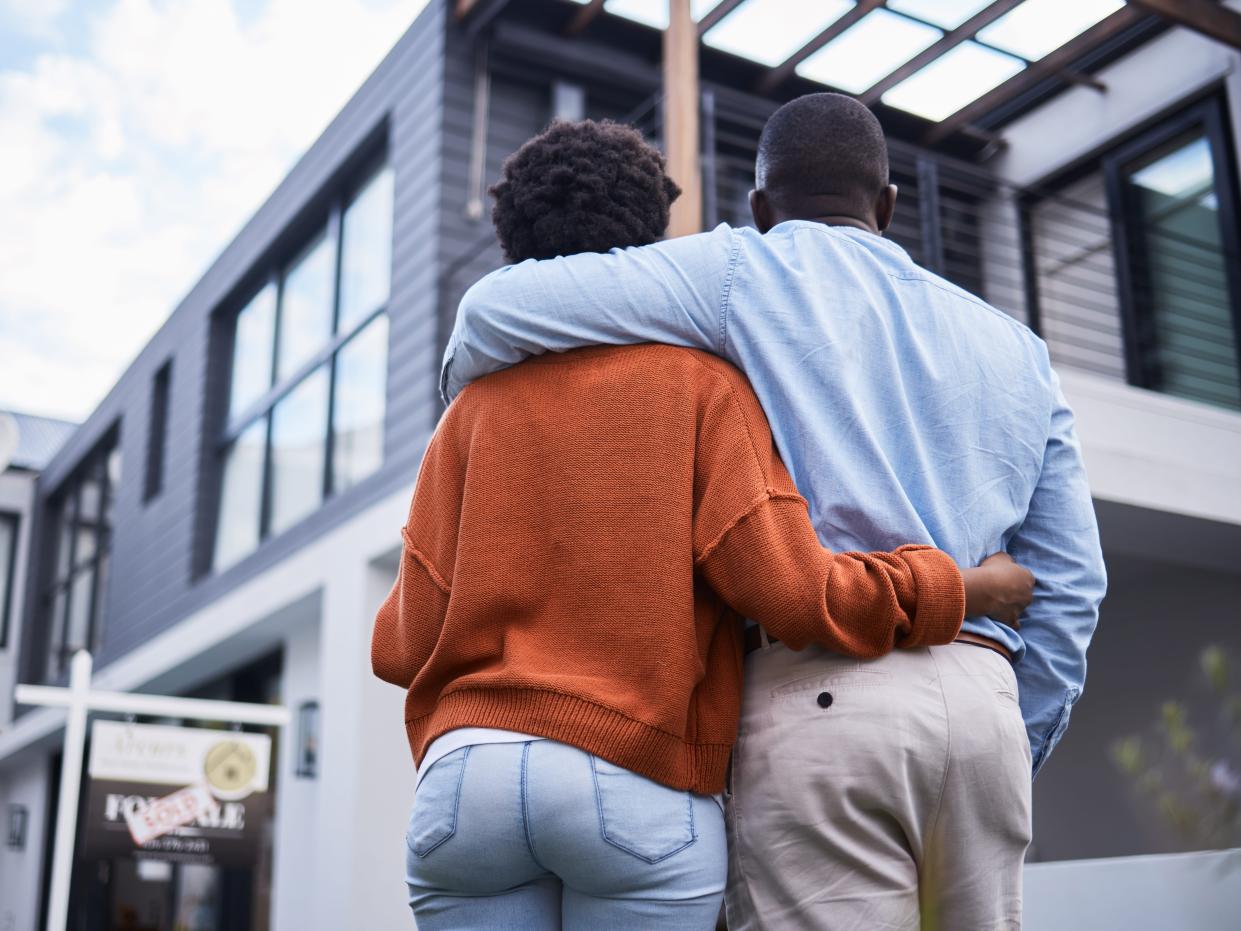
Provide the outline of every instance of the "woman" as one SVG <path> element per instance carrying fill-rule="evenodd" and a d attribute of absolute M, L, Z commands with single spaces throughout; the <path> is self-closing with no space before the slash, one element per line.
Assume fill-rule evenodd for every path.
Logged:
<path fill-rule="evenodd" d="M 951 642 L 965 614 L 1015 619 L 1031 598 L 1032 576 L 1003 558 L 960 572 L 945 553 L 914 545 L 890 553 L 832 554 L 820 545 L 749 385 L 735 368 L 710 355 L 666 346 L 599 347 L 536 358 L 472 384 L 448 409 L 426 454 L 406 526 L 399 578 L 376 620 L 371 658 L 377 675 L 406 689 L 405 724 L 420 779 L 407 835 L 410 902 L 420 928 L 713 928 L 727 873 L 721 794 L 740 708 L 743 615 L 796 650 L 814 641 L 857 658 Z M 660 156 L 631 127 L 586 121 L 554 124 L 506 161 L 493 217 L 506 256 L 513 261 L 652 243 L 663 234 L 676 189 Z"/>

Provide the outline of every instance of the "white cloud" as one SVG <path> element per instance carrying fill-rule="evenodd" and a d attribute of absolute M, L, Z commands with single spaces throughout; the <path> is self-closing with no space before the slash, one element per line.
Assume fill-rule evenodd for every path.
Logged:
<path fill-rule="evenodd" d="M 213 259 L 348 99 L 425 4 L 424 0 L 271 0 L 253 16 L 239 21 L 232 4 L 215 0 L 118 0 L 89 23 L 84 54 L 47 50 L 22 70 L 0 70 L 0 304 L 0 406 L 79 419 L 87 415 Z M 54 17 L 38 18 L 43 0 L 1 0 L 46 27 Z M 75 6 L 97 10 L 99 3 L 82 0 Z"/>
<path fill-rule="evenodd" d="M 26 33 L 38 36 L 48 36 L 52 34 L 54 21 L 65 11 L 69 0 L 0 0 L 0 12 L 7 14 L 12 24 Z"/>

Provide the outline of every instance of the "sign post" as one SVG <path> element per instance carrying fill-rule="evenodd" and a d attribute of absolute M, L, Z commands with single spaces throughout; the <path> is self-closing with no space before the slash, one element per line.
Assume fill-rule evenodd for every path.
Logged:
<path fill-rule="evenodd" d="M 93 663 L 91 655 L 85 650 L 76 652 L 71 661 L 69 688 L 20 685 L 15 690 L 15 701 L 20 704 L 67 708 L 56 830 L 54 835 L 47 931 L 67 931 L 70 884 L 77 828 L 77 820 L 88 711 L 104 711 L 124 714 L 187 718 L 282 727 L 290 722 L 289 710 L 281 706 L 113 692 L 90 691 Z"/>

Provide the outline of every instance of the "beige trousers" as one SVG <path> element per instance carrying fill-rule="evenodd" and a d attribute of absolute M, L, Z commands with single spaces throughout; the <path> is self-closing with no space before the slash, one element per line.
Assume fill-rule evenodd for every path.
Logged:
<path fill-rule="evenodd" d="M 1001 931 L 1020 928 L 1022 866 L 1031 831 L 1031 761 L 1012 668 L 1002 656 L 986 648 L 963 644 L 895 652 L 879 660 L 859 662 L 812 647 L 798 654 L 777 643 L 747 657 L 742 718 L 734 758 L 728 813 L 730 861 L 727 913 L 729 931 L 761 929 L 821 929 L 825 931 Z"/>

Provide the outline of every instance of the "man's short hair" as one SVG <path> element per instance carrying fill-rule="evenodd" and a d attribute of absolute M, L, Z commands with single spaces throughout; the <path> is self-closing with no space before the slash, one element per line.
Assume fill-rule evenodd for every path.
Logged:
<path fill-rule="evenodd" d="M 503 163 L 501 179 L 489 190 L 495 199 L 493 222 L 506 258 L 514 262 L 654 243 L 663 236 L 669 221 L 669 208 L 681 190 L 667 175 L 663 156 L 633 127 L 607 120 L 556 121 L 522 146 Z"/>
<path fill-rule="evenodd" d="M 878 120 L 868 108 L 853 98 L 838 93 L 817 93 L 800 97 L 780 107 L 767 122 L 760 137 L 756 168 L 756 185 L 778 204 L 787 207 L 806 197 L 830 195 L 855 204 L 858 209 L 868 209 L 889 181 L 889 166 L 886 140 Z"/>

